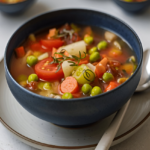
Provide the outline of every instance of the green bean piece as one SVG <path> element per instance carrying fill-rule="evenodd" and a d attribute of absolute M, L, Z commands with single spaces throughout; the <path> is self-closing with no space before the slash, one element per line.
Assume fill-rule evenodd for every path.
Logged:
<path fill-rule="evenodd" d="M 67 92 L 68 93 L 64 93 L 62 97 L 62 99 L 72 99 L 73 97 L 73 95 L 71 93 Z"/>
<path fill-rule="evenodd" d="M 89 52 L 90 56 L 93 52 L 97 52 L 98 51 L 97 47 L 94 47 L 90 49 Z"/>
<path fill-rule="evenodd" d="M 106 48 L 108 45 L 106 41 L 102 41 L 100 42 L 99 42 L 97 46 L 98 50 L 102 50 L 106 49 Z"/>
<path fill-rule="evenodd" d="M 88 84 L 84 84 L 82 87 L 82 89 L 81 89 L 84 94 L 90 94 L 92 89 L 92 86 Z"/>
<path fill-rule="evenodd" d="M 93 40 L 94 40 L 93 37 L 89 36 L 85 36 L 87 37 L 84 37 L 84 40 L 86 44 L 92 44 Z"/>
<path fill-rule="evenodd" d="M 31 56 L 28 56 L 26 61 L 29 66 L 34 66 L 38 61 L 37 57 L 33 56 L 34 55 L 29 55 Z"/>
<path fill-rule="evenodd" d="M 38 85 L 38 89 L 43 90 L 43 87 L 45 83 L 43 82 L 39 82 Z"/>
<path fill-rule="evenodd" d="M 100 60 L 100 56 L 99 52 L 93 52 L 90 56 L 90 62 L 95 62 L 99 60 Z"/>
<path fill-rule="evenodd" d="M 28 82 L 38 81 L 38 76 L 35 74 L 31 74 L 28 78 Z"/>
<path fill-rule="evenodd" d="M 51 88 L 51 83 L 47 82 L 45 84 L 44 82 L 43 89 L 46 90 L 50 90 Z"/>
<path fill-rule="evenodd" d="M 105 72 L 102 77 L 103 81 L 108 82 L 109 82 L 114 79 L 114 77 L 111 73 Z"/>
<path fill-rule="evenodd" d="M 102 92 L 101 88 L 97 86 L 96 86 L 92 89 L 91 94 L 91 96 L 95 96 L 101 94 Z"/>

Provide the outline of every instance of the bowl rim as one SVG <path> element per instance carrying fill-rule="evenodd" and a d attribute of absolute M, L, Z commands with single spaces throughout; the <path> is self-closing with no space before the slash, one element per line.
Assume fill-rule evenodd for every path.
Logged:
<path fill-rule="evenodd" d="M 70 8 L 68 9 L 58 9 L 46 12 L 35 16 L 28 20 L 24 23 L 18 28 L 16 30 L 12 35 L 9 40 L 5 49 L 4 58 L 4 64 L 5 70 L 8 74 L 11 79 L 17 87 L 22 88 L 20 89 L 26 92 L 30 95 L 34 97 L 36 97 L 42 100 L 49 101 L 56 101 L 67 102 L 82 101 L 83 99 L 83 101 L 87 100 L 86 101 L 96 98 L 104 96 L 107 94 L 112 93 L 125 85 L 131 80 L 133 79 L 139 70 L 142 64 L 143 56 L 143 49 L 142 44 L 140 40 L 140 39 L 136 33 L 130 26 L 120 19 L 116 17 L 106 13 L 100 11 L 96 11 L 91 9 L 79 8 Z M 139 44 L 140 50 L 140 60 L 136 69 L 136 70 L 130 78 L 122 84 L 117 87 L 114 89 L 110 91 L 94 96 L 91 97 L 91 96 L 79 98 L 74 98 L 69 100 L 69 101 L 66 99 L 56 99 L 48 97 L 47 97 L 40 95 L 28 90 L 20 85 L 12 76 L 10 73 L 9 68 L 9 67 L 6 61 L 6 57 L 8 46 L 11 41 L 18 30 L 20 29 L 28 23 L 33 20 L 48 14 L 57 12 L 70 11 L 78 11 L 76 10 L 81 11 L 95 13 L 99 14 L 104 15 L 117 21 L 123 24 L 133 33 Z"/>
<path fill-rule="evenodd" d="M 27 1 L 33 1 L 31 0 L 25 0 L 20 2 L 14 3 L 8 3 L 0 2 L 0 5 L 10 6 L 11 5 L 19 5 L 21 3 L 25 3 Z"/>

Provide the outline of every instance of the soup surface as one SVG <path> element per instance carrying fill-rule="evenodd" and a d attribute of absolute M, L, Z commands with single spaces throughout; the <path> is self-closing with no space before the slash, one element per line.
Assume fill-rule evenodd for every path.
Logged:
<path fill-rule="evenodd" d="M 26 0 L 0 0 L 0 2 L 4 3 L 8 3 L 11 4 L 21 2 Z"/>
<path fill-rule="evenodd" d="M 29 90 L 40 95 L 53 98 L 61 99 L 68 99 L 99 95 L 99 94 L 107 92 L 117 87 L 126 81 L 132 75 L 135 70 L 137 66 L 136 58 L 134 53 L 130 46 L 114 33 L 99 28 L 87 26 L 78 26 L 74 24 L 65 24 L 63 26 L 40 32 L 36 34 L 30 34 L 28 38 L 22 45 L 15 49 L 11 59 L 10 66 L 10 72 L 14 78 L 20 85 Z"/>

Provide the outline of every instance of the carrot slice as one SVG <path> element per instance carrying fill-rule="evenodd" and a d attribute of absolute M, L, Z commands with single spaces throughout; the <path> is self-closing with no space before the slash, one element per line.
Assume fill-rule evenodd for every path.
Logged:
<path fill-rule="evenodd" d="M 55 52 L 60 52 L 55 48 L 53 48 L 52 51 L 52 57 L 54 57 L 54 54 L 56 58 L 61 58 L 63 56 L 59 54 L 55 54 Z M 66 50 L 64 53 L 65 56 L 69 56 L 69 54 Z"/>
<path fill-rule="evenodd" d="M 84 29 L 84 33 L 90 35 L 90 37 L 93 33 L 92 30 L 90 26 L 88 26 Z"/>
<path fill-rule="evenodd" d="M 62 56 L 58 54 L 54 54 L 58 51 L 56 50 L 58 49 L 54 48 L 52 50 L 52 57 L 56 56 L 54 57 L 58 58 L 62 57 Z"/>
<path fill-rule="evenodd" d="M 78 83 L 75 78 L 70 76 L 71 77 L 68 77 L 61 83 L 60 88 L 61 92 L 64 93 L 68 92 L 74 94 L 72 93 L 77 93 L 79 91 L 79 87 Z"/>
<path fill-rule="evenodd" d="M 106 71 L 106 69 L 108 61 L 107 57 L 105 57 L 96 65 L 95 72 L 98 78 L 101 78 L 102 76 Z"/>
<path fill-rule="evenodd" d="M 21 58 L 25 56 L 25 51 L 23 46 L 16 48 L 15 51 L 17 55 L 18 58 Z"/>
<path fill-rule="evenodd" d="M 52 28 L 54 29 L 50 29 L 49 32 L 48 36 L 46 37 L 49 39 L 54 36 L 56 35 L 56 30 L 57 32 L 56 28 Z"/>
<path fill-rule="evenodd" d="M 120 85 L 116 82 L 110 82 L 108 86 L 106 87 L 105 92 L 112 90 L 118 86 Z"/>

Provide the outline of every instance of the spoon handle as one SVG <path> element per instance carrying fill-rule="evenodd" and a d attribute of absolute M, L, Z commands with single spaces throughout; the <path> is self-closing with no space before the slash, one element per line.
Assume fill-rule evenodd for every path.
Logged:
<path fill-rule="evenodd" d="M 96 148 L 94 149 L 97 150 L 107 150 L 109 149 L 114 138 L 120 126 L 124 116 L 129 105 L 130 101 L 130 98 L 129 100 L 117 113 L 111 123 L 107 130 L 106 130 L 104 134 L 100 140 Z"/>

